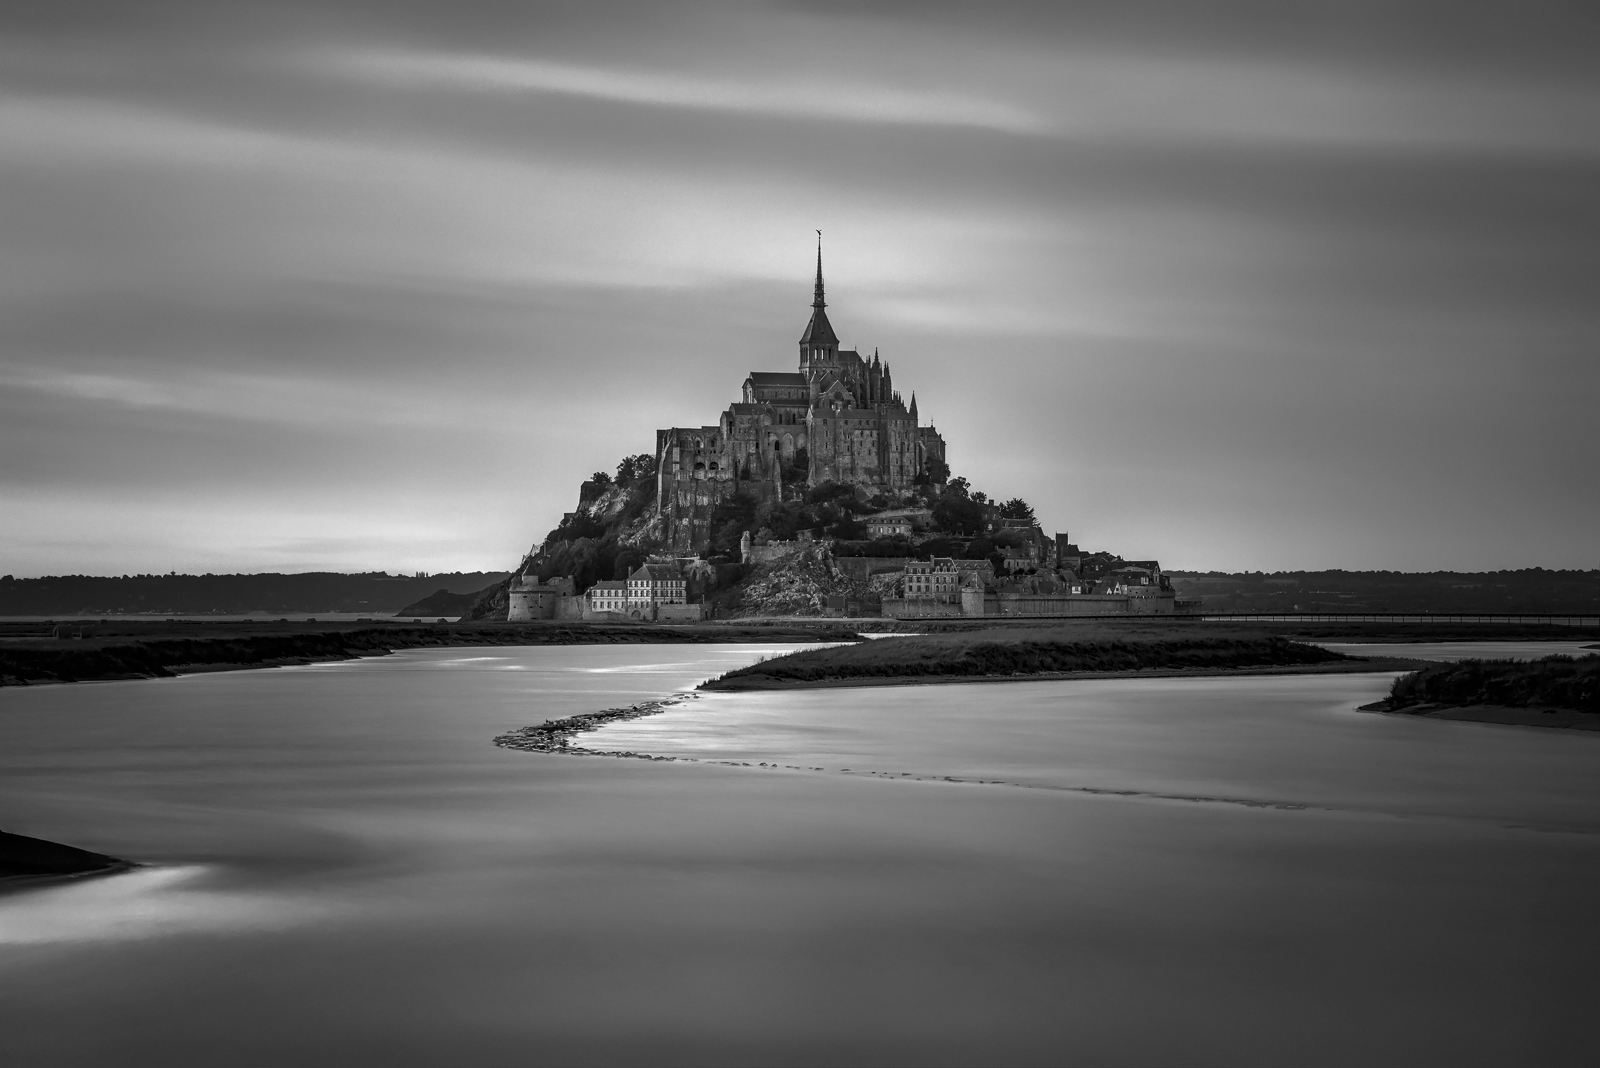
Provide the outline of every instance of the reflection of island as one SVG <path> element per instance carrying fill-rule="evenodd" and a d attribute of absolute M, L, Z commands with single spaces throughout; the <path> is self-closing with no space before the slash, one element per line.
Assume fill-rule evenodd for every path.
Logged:
<path fill-rule="evenodd" d="M 133 867 L 131 863 L 112 857 L 36 838 L 0 831 L 0 886 L 11 880 L 69 877 L 111 873 Z"/>
<path fill-rule="evenodd" d="M 703 685 L 703 689 L 730 690 L 994 680 L 1085 675 L 1150 674 L 1216 674 L 1242 672 L 1371 671 L 1419 666 L 1414 660 L 1363 660 L 1277 635 L 1218 629 L 1201 631 L 1193 624 L 1174 626 L 1076 623 L 921 635 L 793 653 L 735 670 Z"/>
<path fill-rule="evenodd" d="M 1559 655 L 1533 660 L 1472 660 L 1432 665 L 1397 678 L 1386 700 L 1365 706 L 1364 710 L 1442 719 L 1589 730 L 1600 730 L 1600 653 L 1577 658 Z"/>

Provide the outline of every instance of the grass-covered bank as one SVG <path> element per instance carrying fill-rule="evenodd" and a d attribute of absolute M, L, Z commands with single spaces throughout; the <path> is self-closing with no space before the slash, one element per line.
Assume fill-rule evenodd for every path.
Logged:
<path fill-rule="evenodd" d="M 994 630 L 897 638 L 847 646 L 796 652 L 729 672 L 703 686 L 714 690 L 763 689 L 813 685 L 861 684 L 888 681 L 932 681 L 1077 673 L 1119 673 L 1158 670 L 1189 673 L 1268 668 L 1302 669 L 1333 665 L 1366 665 L 1364 661 L 1322 648 L 1273 635 L 1210 634 L 1191 628 L 1173 634 L 1156 627 L 1119 633 L 1104 628 L 1063 627 L 1020 631 Z"/>
<path fill-rule="evenodd" d="M 1366 710 L 1448 719 L 1595 730 L 1600 730 L 1600 653 L 1577 658 L 1561 655 L 1532 660 L 1465 660 L 1454 663 L 1430 665 L 1396 679 L 1387 700 L 1366 706 Z"/>
<path fill-rule="evenodd" d="M 0 831 L 0 889 L 12 882 L 110 873 L 134 866 L 120 859 L 41 839 Z"/>
<path fill-rule="evenodd" d="M 250 668 L 379 655 L 406 648 L 485 646 L 619 644 L 704 644 L 859 640 L 854 631 L 836 625 L 803 623 L 770 626 L 595 624 L 443 624 L 420 626 L 263 623 L 216 623 L 179 621 L 169 624 L 115 623 L 90 627 L 87 637 L 55 638 L 41 625 L 0 627 L 0 685 L 165 677 L 196 671 Z"/>

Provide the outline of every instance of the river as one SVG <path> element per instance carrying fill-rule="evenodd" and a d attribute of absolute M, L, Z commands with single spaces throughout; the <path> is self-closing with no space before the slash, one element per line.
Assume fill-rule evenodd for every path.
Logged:
<path fill-rule="evenodd" d="M 146 862 L 131 874 L 0 895 L 0 1021 L 8 1065 L 783 1063 L 1593 1063 L 1600 872 L 1600 734 L 1373 716 L 1353 709 L 1385 692 L 1390 675 L 1080 680 L 708 695 L 582 736 L 580 744 L 674 756 L 673 762 L 546 755 L 494 748 L 488 739 L 516 726 L 659 696 L 774 651 L 771 646 L 601 646 L 426 650 L 332 664 L 157 680 L 0 690 L 0 826 Z M 1467 656 L 1475 650 L 1406 646 L 1409 655 Z"/>

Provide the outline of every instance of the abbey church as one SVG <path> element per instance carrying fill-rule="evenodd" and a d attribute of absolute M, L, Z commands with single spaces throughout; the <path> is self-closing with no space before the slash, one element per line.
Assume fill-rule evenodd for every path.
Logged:
<path fill-rule="evenodd" d="M 875 351 L 869 360 L 853 349 L 843 349 L 827 315 L 819 243 L 812 315 L 799 341 L 798 372 L 751 372 L 743 383 L 742 396 L 723 413 L 717 425 L 657 430 L 658 508 L 674 551 L 699 552 L 709 544 L 711 513 L 719 501 L 741 491 L 760 497 L 783 496 L 785 484 L 838 482 L 892 498 L 909 491 L 931 462 L 946 463 L 944 442 L 932 425 L 921 426 L 914 394 L 908 406 L 894 388 L 890 368 Z"/>

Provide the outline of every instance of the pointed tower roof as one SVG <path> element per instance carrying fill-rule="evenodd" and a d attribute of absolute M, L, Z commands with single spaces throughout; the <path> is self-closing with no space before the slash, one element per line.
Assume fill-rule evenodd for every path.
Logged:
<path fill-rule="evenodd" d="M 913 391 L 909 408 L 909 413 L 913 419 L 916 419 L 918 412 L 915 392 Z"/>
<path fill-rule="evenodd" d="M 825 313 L 824 285 L 823 281 L 821 251 L 821 236 L 818 230 L 817 266 L 814 290 L 813 314 L 800 341 L 802 345 L 837 346 L 839 341 Z"/>

